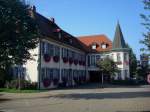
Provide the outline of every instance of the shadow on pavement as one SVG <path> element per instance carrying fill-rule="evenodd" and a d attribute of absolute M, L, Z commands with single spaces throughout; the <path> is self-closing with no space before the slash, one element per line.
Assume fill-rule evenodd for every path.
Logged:
<path fill-rule="evenodd" d="M 0 103 L 7 101 L 10 101 L 12 99 L 4 98 L 1 96 L 4 95 L 0 93 Z M 0 112 L 1 112 L 1 111 L 0 110 Z"/>
<path fill-rule="evenodd" d="M 73 87 L 67 87 L 56 89 L 57 90 L 61 90 L 61 89 L 65 90 L 72 89 L 98 89 L 102 87 L 101 83 L 87 83 L 85 84 L 80 85 Z M 147 88 L 145 86 L 139 85 L 116 85 L 108 84 L 104 84 L 103 87 L 106 88 Z"/>
<path fill-rule="evenodd" d="M 12 99 L 0 98 L 0 103 L 8 101 L 10 101 Z"/>
<path fill-rule="evenodd" d="M 129 98 L 133 98 L 146 97 L 150 97 L 150 92 L 120 92 L 116 93 L 85 93 L 77 94 L 79 93 L 67 94 L 62 94 L 54 96 L 52 97 L 60 98 L 64 98 L 76 100 L 83 99 L 89 100 L 90 99 L 114 99 Z"/>

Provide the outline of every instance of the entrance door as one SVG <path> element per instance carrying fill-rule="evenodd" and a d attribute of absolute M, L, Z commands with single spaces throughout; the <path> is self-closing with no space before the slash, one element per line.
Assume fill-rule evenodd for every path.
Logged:
<path fill-rule="evenodd" d="M 90 82 L 100 82 L 101 80 L 101 73 L 98 71 L 89 71 L 90 77 Z"/>

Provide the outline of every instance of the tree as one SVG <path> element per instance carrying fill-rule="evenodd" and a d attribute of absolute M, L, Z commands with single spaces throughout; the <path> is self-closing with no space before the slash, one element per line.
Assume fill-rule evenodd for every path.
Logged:
<path fill-rule="evenodd" d="M 115 62 L 111 59 L 107 57 L 103 59 L 102 59 L 97 62 L 97 66 L 102 73 L 101 77 L 102 75 L 102 88 L 103 86 L 103 75 L 106 74 L 112 76 L 118 71 L 118 69 Z"/>
<path fill-rule="evenodd" d="M 147 12 L 146 16 L 145 14 L 141 14 L 141 16 L 144 21 L 143 23 L 142 21 L 142 25 L 146 28 L 146 33 L 143 34 L 144 38 L 144 39 L 139 42 L 143 44 L 147 47 L 145 48 L 140 49 L 143 51 L 147 50 L 145 51 L 150 51 L 150 13 L 149 15 L 150 7 L 150 0 L 143 0 L 144 6 L 144 8 Z"/>
<path fill-rule="evenodd" d="M 21 64 L 25 63 L 28 59 L 32 59 L 32 57 L 30 53 L 29 52 L 30 49 L 34 49 L 36 46 L 38 41 L 37 36 L 38 38 L 38 30 L 35 19 L 31 17 L 31 13 L 29 13 L 30 6 L 23 3 L 19 0 L 0 0 L 0 69 L 6 72 L 7 73 L 9 66 L 13 64 Z"/>
<path fill-rule="evenodd" d="M 133 77 L 136 75 L 137 71 L 137 61 L 136 56 L 133 51 L 131 47 L 127 44 L 126 43 L 127 48 L 129 48 L 130 49 L 129 54 L 129 64 L 130 76 Z"/>

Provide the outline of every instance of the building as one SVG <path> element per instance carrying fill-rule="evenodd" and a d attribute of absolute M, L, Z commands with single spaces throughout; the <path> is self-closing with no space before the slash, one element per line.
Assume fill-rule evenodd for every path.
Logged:
<path fill-rule="evenodd" d="M 115 79 L 118 80 L 123 80 L 130 77 L 129 70 L 129 52 L 128 54 L 129 49 L 126 46 L 121 29 L 119 23 L 117 25 L 113 43 L 111 40 L 110 40 L 104 35 L 83 36 L 78 38 L 73 36 L 60 28 L 55 22 L 54 18 L 48 19 L 37 13 L 35 8 L 34 6 L 31 12 L 30 12 L 32 17 L 36 20 L 40 29 L 40 33 L 39 42 L 37 48 L 30 51 L 33 56 L 35 60 L 31 60 L 26 63 L 26 64 L 22 66 L 25 67 L 26 79 L 31 81 L 34 82 L 38 82 L 39 87 L 40 89 L 44 89 L 55 88 L 59 86 L 73 86 L 79 84 L 81 84 L 88 81 L 98 81 L 100 75 L 99 74 L 98 69 L 96 66 L 96 61 L 107 56 L 111 58 L 116 62 L 120 72 L 116 74 Z"/>

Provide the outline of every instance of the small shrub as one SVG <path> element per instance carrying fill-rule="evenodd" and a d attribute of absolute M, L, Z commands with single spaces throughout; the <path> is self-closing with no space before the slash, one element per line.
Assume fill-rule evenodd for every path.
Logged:
<path fill-rule="evenodd" d="M 37 83 L 33 82 L 35 83 L 31 83 L 30 81 L 24 80 L 20 80 L 20 82 L 17 78 L 16 80 L 11 80 L 11 81 L 6 83 L 5 87 L 7 88 L 14 89 L 18 89 L 19 87 L 19 82 L 20 84 L 20 89 L 36 89 L 37 87 Z"/>
<path fill-rule="evenodd" d="M 115 85 L 137 85 L 138 84 L 135 80 L 127 79 L 125 80 L 112 80 L 111 83 Z"/>

